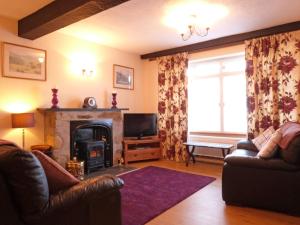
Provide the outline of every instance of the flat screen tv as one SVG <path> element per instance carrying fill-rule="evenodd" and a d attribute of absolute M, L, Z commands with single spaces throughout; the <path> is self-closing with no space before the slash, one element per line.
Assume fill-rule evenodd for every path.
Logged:
<path fill-rule="evenodd" d="M 124 125 L 123 123 L 124 131 L 123 133 L 125 138 L 135 138 L 140 139 L 144 137 L 155 136 L 157 135 L 157 115 L 154 113 L 124 113 Z"/>

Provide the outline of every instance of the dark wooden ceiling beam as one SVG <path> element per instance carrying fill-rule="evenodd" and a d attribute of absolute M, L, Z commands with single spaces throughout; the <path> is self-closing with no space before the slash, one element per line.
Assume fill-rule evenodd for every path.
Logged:
<path fill-rule="evenodd" d="M 49 4 L 39 10 L 28 16 L 18 21 L 18 35 L 21 37 L 33 40 L 40 37 L 55 31 L 69 25 L 91 16 L 118 5 L 130 0 L 55 0 Z"/>
<path fill-rule="evenodd" d="M 294 22 L 276 26 L 269 28 L 254 31 L 250 32 L 233 35 L 219 38 L 207 41 L 197 43 L 180 47 L 164 50 L 147 54 L 141 55 L 141 59 L 152 59 L 163 56 L 170 55 L 182 52 L 187 52 L 191 53 L 196 52 L 212 49 L 223 47 L 226 47 L 242 43 L 246 40 L 275 34 L 293 31 L 300 29 L 300 21 L 296 21 L 298 22 Z"/>

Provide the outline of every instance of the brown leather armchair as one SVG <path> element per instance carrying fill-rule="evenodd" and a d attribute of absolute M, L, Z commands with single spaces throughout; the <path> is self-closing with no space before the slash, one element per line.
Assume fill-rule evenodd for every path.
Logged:
<path fill-rule="evenodd" d="M 222 178 L 222 192 L 223 200 L 228 204 L 243 206 L 247 206 L 283 212 L 295 215 L 300 215 L 300 165 L 288 163 L 278 154 L 273 158 L 265 160 L 257 157 L 257 149 L 251 141 L 243 141 L 238 144 L 237 149 L 231 154 L 225 157 Z M 295 149 L 299 149 L 300 143 L 300 137 L 297 137 L 290 146 L 291 150 Z"/>
<path fill-rule="evenodd" d="M 66 190 L 62 190 L 53 195 L 49 194 L 48 185 L 44 170 L 36 157 L 30 152 L 22 150 L 13 145 L 7 144 L 2 144 L 0 147 L 0 220 L 1 225 L 97 225 L 121 225 L 121 198 L 119 189 L 124 185 L 121 179 L 109 175 L 101 176 L 83 181 L 76 185 Z"/>

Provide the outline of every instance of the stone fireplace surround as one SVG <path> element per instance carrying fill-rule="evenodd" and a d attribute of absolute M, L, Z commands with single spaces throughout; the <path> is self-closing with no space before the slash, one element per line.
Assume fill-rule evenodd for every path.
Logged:
<path fill-rule="evenodd" d="M 46 108 L 39 108 L 38 111 L 43 114 L 44 118 L 44 140 L 46 144 L 53 146 L 53 155 L 55 160 L 65 168 L 67 162 L 70 160 L 70 121 L 81 120 L 96 120 L 103 121 L 112 122 L 113 137 L 113 165 L 115 165 L 121 157 L 122 151 L 123 123 L 122 114 L 121 110 L 129 110 L 127 109 L 97 109 L 75 108 L 60 108 L 56 109 Z"/>

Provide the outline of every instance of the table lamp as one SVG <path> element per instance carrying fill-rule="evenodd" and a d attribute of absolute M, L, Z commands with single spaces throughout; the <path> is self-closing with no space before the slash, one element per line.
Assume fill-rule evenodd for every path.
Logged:
<path fill-rule="evenodd" d="M 25 129 L 23 128 L 34 127 L 35 123 L 34 113 L 14 113 L 16 114 L 12 114 L 12 128 L 22 128 L 22 146 L 24 150 L 25 142 Z"/>

